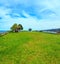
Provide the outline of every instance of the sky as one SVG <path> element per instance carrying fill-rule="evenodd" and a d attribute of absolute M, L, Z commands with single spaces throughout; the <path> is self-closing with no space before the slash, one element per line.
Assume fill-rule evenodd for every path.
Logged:
<path fill-rule="evenodd" d="M 15 23 L 24 25 L 23 26 L 24 30 L 29 30 L 27 29 L 32 28 L 34 30 L 38 30 L 51 29 L 60 28 L 60 0 L 0 0 L 0 30 L 10 30 L 10 27 Z"/>

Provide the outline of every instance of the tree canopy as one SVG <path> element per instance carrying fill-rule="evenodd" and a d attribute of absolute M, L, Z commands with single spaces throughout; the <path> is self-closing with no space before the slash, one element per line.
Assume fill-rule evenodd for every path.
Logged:
<path fill-rule="evenodd" d="M 11 30 L 14 32 L 20 32 L 18 31 L 23 30 L 23 26 L 20 24 L 16 24 L 16 23 L 12 25 Z"/>

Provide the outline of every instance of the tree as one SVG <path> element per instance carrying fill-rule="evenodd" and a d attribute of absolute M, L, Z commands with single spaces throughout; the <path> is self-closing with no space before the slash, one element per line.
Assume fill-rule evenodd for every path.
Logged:
<path fill-rule="evenodd" d="M 30 29 L 29 27 L 29 31 L 32 31 L 31 27 Z"/>
<path fill-rule="evenodd" d="M 23 27 L 20 23 L 17 28 L 19 29 L 17 30 L 23 30 Z"/>
<path fill-rule="evenodd" d="M 20 23 L 19 25 L 15 23 L 14 25 L 13 23 L 13 27 L 12 25 L 11 30 L 14 32 L 20 32 L 18 31 L 23 30 L 23 27 Z"/>
<path fill-rule="evenodd" d="M 11 29 L 13 32 L 17 32 L 17 24 L 16 23 L 12 25 L 14 26 L 11 27 Z"/>

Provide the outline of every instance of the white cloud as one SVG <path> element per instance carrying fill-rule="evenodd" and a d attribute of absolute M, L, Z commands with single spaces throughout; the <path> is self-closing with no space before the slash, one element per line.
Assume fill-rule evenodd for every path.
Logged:
<path fill-rule="evenodd" d="M 12 0 L 0 0 L 0 6 L 1 4 L 0 9 L 0 17 L 4 18 L 1 20 L 0 21 L 0 28 L 1 26 L 0 30 L 3 29 L 9 29 L 10 28 L 12 24 L 17 23 L 21 23 L 24 27 L 24 29 L 32 28 L 33 29 L 40 29 L 55 28 L 59 28 L 60 26 L 60 0 L 13 0 L 13 3 Z M 24 13 L 22 14 L 24 15 L 28 18 L 20 18 L 22 17 L 18 18 L 12 18 L 8 15 L 5 15 L 11 13 L 12 10 L 16 12 L 17 10 L 17 13 L 14 13 L 16 16 L 18 12 L 18 16 L 19 16 L 20 13 Z M 56 15 L 53 13 L 47 15 L 48 14 L 39 14 L 42 13 L 40 12 L 47 10 L 48 9 L 56 13 Z M 30 13 L 35 13 L 36 16 L 33 17 L 33 16 L 29 14 Z M 35 18 L 39 16 L 39 17 L 42 15 L 42 16 L 44 18 L 40 19 Z M 33 11 L 30 11 L 30 7 L 34 8 L 33 9 Z M 17 4 L 18 5 L 19 3 L 19 10 L 18 8 Z M 28 12 L 27 14 L 26 9 L 28 10 L 29 13 Z M 46 15 L 48 16 L 46 18 Z"/>

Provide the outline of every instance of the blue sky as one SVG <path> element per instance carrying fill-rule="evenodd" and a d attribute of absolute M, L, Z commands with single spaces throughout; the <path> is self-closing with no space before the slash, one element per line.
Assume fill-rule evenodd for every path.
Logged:
<path fill-rule="evenodd" d="M 31 29 L 36 30 L 49 29 L 56 28 L 60 28 L 60 0 L 12 0 L 14 1 L 10 0 L 0 0 L 0 30 L 9 30 L 11 26 L 15 23 L 18 23 L 19 25 L 19 23 L 23 25 L 24 29 L 24 30 L 28 30 L 29 28 L 33 28 Z"/>

